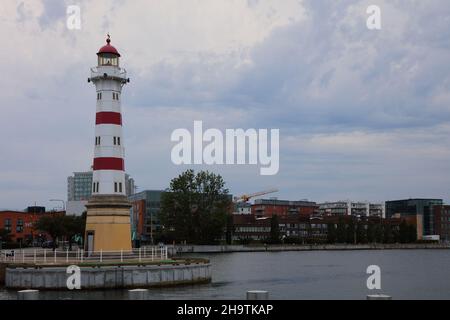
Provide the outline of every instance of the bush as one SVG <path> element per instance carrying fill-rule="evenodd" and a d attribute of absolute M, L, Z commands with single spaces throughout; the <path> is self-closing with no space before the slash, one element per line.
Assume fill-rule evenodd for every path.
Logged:
<path fill-rule="evenodd" d="M 11 242 L 9 243 L 3 243 L 2 249 L 6 250 L 13 249 L 18 249 L 25 248 L 29 247 L 27 245 L 18 243 Z"/>
<path fill-rule="evenodd" d="M 291 237 L 287 237 L 284 239 L 284 243 L 287 244 L 302 244 L 303 240 L 298 237 L 294 237 L 290 236 Z"/>

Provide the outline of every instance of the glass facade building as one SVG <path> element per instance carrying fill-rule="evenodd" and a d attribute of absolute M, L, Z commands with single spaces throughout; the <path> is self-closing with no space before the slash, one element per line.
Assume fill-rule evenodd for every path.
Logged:
<path fill-rule="evenodd" d="M 436 233 L 434 211 L 434 207 L 443 205 L 443 199 L 407 199 L 405 200 L 401 200 L 387 201 L 385 205 L 386 217 L 391 218 L 392 216 L 400 214 L 400 216 L 422 216 L 423 232 L 423 236 L 430 235 L 435 235 Z"/>
<path fill-rule="evenodd" d="M 73 176 L 68 177 L 68 190 L 67 201 L 87 201 L 91 197 L 92 189 L 92 176 L 93 178 L 92 172 L 75 172 Z"/>
<path fill-rule="evenodd" d="M 142 208 L 139 206 L 133 205 L 131 214 L 132 218 L 132 229 L 134 234 L 133 236 L 134 240 L 140 240 L 144 244 L 154 244 L 155 237 L 161 230 L 161 224 L 159 220 L 159 215 L 161 203 L 161 198 L 164 191 L 160 190 L 146 190 L 129 196 L 129 200 L 133 203 L 142 203 Z M 136 230 L 143 230 L 139 235 Z M 132 212 L 138 210 L 140 212 Z"/>
<path fill-rule="evenodd" d="M 68 187 L 67 192 L 67 201 L 88 201 L 92 194 L 92 188 L 93 174 L 92 170 L 87 172 L 75 172 L 73 176 L 69 176 L 67 179 L 67 183 Z M 125 180 L 125 191 L 128 196 L 134 194 L 135 189 L 134 180 L 128 175 L 126 175 Z"/>

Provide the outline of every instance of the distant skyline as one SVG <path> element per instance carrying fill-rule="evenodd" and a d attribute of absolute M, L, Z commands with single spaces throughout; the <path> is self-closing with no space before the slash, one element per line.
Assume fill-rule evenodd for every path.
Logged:
<path fill-rule="evenodd" d="M 6 0 L 0 6 L 1 67 L 0 88 L 0 209 L 23 209 L 35 203 L 51 208 L 56 205 L 48 199 L 67 199 L 67 177 L 74 172 L 88 171 L 92 163 L 96 98 L 94 86 L 86 82 L 91 68 L 97 64 L 96 54 L 110 32 L 112 43 L 122 55 L 121 66 L 127 70 L 132 82 L 124 88 L 122 101 L 127 172 L 135 179 L 138 190 L 167 188 L 171 179 L 187 169 L 209 170 L 222 175 L 231 193 L 236 195 L 277 188 L 281 191 L 270 196 L 292 200 L 307 199 L 318 202 L 346 200 L 378 202 L 406 198 L 440 198 L 450 203 L 450 8 L 445 0 L 400 0 L 396 1 L 248 0 L 206 1 L 182 0 L 79 1 L 82 21 L 81 30 L 69 30 L 66 26 L 66 8 L 73 2 L 45 0 L 25 1 Z M 171 160 L 171 132 L 179 128 L 192 129 L 195 120 L 201 120 L 206 128 L 255 128 L 280 130 L 280 170 L 276 176 L 260 176 L 258 166 L 175 166 Z M 368 30 L 366 8 L 373 4 L 380 6 L 382 14 L 382 30 Z"/>

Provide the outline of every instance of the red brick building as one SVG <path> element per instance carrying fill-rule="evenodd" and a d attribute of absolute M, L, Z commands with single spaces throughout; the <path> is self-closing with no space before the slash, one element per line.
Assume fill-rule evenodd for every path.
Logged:
<path fill-rule="evenodd" d="M 450 241 L 450 205 L 440 205 L 442 206 L 437 206 L 433 207 L 434 215 L 434 221 L 436 234 L 439 235 L 441 240 L 444 241 Z"/>
<path fill-rule="evenodd" d="M 132 229 L 134 233 L 135 231 L 135 237 L 140 237 L 144 232 L 144 219 L 146 215 L 146 201 L 144 200 L 137 200 L 133 202 L 132 203 Z"/>
<path fill-rule="evenodd" d="M 305 201 L 292 201 L 272 199 L 257 199 L 253 205 L 252 204 L 251 213 L 258 218 L 266 217 L 270 219 L 273 215 L 277 215 L 279 217 L 286 217 L 292 215 L 312 216 L 319 213 L 319 206 L 315 202 Z"/>
<path fill-rule="evenodd" d="M 356 224 L 357 222 L 353 216 L 332 216 L 328 217 L 310 216 L 299 214 L 292 214 L 288 215 L 283 215 L 279 216 L 278 221 L 280 236 L 288 241 L 290 237 L 300 241 L 300 243 L 325 243 L 328 239 L 328 228 L 330 224 L 336 227 L 340 223 L 347 225 L 352 222 Z M 271 218 L 258 218 L 254 215 L 233 215 L 233 224 L 232 239 L 235 241 L 257 241 L 264 242 L 270 238 L 271 224 Z M 373 225 L 375 224 L 384 226 L 389 225 L 393 232 L 397 232 L 403 219 L 396 218 L 386 219 L 382 219 L 375 217 L 370 217 L 360 221 L 366 228 L 369 223 Z"/>
<path fill-rule="evenodd" d="M 307 240 L 319 233 L 322 238 L 326 231 L 327 225 L 320 222 L 312 222 L 309 216 L 297 214 L 292 214 L 288 216 L 286 215 L 278 217 L 279 231 L 281 236 L 288 237 L 301 238 Z M 252 240 L 263 241 L 270 238 L 271 224 L 272 218 L 258 218 L 254 215 L 233 215 L 233 241 Z"/>
<path fill-rule="evenodd" d="M 28 211 L 0 211 L 0 229 L 4 229 L 9 232 L 12 242 L 19 243 L 28 244 L 32 244 L 33 240 L 34 240 L 40 236 L 48 238 L 47 235 L 43 234 L 38 231 L 34 229 L 34 225 L 41 217 L 50 215 L 59 214 L 65 214 L 65 212 L 47 212 L 40 210 L 33 210 L 33 208 L 29 208 Z"/>

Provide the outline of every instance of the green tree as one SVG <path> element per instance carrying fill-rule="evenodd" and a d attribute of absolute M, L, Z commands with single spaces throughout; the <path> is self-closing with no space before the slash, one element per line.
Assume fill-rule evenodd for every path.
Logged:
<path fill-rule="evenodd" d="M 385 224 L 383 228 L 383 242 L 387 244 L 393 243 L 394 241 L 394 236 L 392 228 L 393 227 L 389 224 Z"/>
<path fill-rule="evenodd" d="M 337 234 L 336 225 L 333 223 L 329 223 L 327 226 L 327 241 L 329 244 L 333 244 L 336 243 L 337 238 Z"/>
<path fill-rule="evenodd" d="M 228 214 L 227 217 L 226 235 L 226 242 L 229 246 L 230 245 L 232 244 L 233 228 L 233 216 L 232 214 Z"/>
<path fill-rule="evenodd" d="M 63 219 L 63 235 L 66 236 L 69 243 L 69 249 L 71 252 L 72 248 L 73 238 L 78 235 L 83 236 L 85 231 L 86 218 L 82 216 L 65 216 Z"/>
<path fill-rule="evenodd" d="M 371 222 L 369 222 L 367 228 L 367 242 L 370 243 L 374 243 L 375 241 L 375 231 L 374 224 Z"/>
<path fill-rule="evenodd" d="M 402 243 L 408 243 L 409 241 L 409 229 L 407 224 L 405 220 L 402 220 L 402 221 L 399 227 L 399 242 Z"/>
<path fill-rule="evenodd" d="M 54 214 L 55 215 L 41 217 L 36 223 L 34 227 L 35 229 L 45 233 L 49 234 L 52 239 L 53 245 L 53 250 L 57 249 L 56 248 L 56 243 L 58 238 L 64 236 L 65 230 L 65 216 Z"/>
<path fill-rule="evenodd" d="M 272 216 L 271 221 L 270 238 L 270 242 L 274 244 L 280 243 L 280 235 L 279 220 L 277 215 L 276 214 Z"/>
<path fill-rule="evenodd" d="M 11 235 L 9 231 L 0 228 L 0 248 L 1 248 L 3 243 L 7 244 L 11 242 Z"/>
<path fill-rule="evenodd" d="M 340 243 L 345 243 L 347 235 L 346 234 L 346 226 L 345 222 L 343 218 L 340 218 L 338 222 L 337 229 L 337 242 Z"/>
<path fill-rule="evenodd" d="M 356 239 L 357 243 L 361 243 L 364 244 L 368 242 L 367 235 L 367 230 L 364 223 L 360 221 L 360 222 L 357 223 L 356 232 Z"/>
<path fill-rule="evenodd" d="M 383 227 L 382 225 L 377 223 L 377 224 L 374 225 L 374 241 L 377 243 L 383 243 Z"/>
<path fill-rule="evenodd" d="M 355 223 L 353 217 L 352 218 L 349 222 L 346 229 L 346 242 L 350 244 L 355 244 L 356 242 L 356 232 Z"/>
<path fill-rule="evenodd" d="M 221 176 L 213 173 L 202 171 L 196 174 L 192 170 L 188 170 L 172 180 L 170 184 L 170 188 L 162 195 L 161 204 L 161 208 L 159 216 L 161 222 L 164 227 L 164 232 L 167 236 L 180 241 L 186 241 L 190 243 L 201 244 L 209 244 L 214 243 L 223 236 L 227 222 L 227 216 L 231 208 L 232 202 Z"/>
<path fill-rule="evenodd" d="M 417 241 L 417 230 L 415 226 L 413 225 L 408 225 L 408 243 L 412 243 Z"/>

